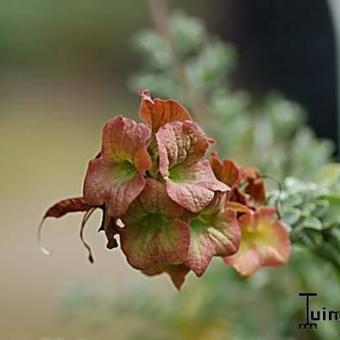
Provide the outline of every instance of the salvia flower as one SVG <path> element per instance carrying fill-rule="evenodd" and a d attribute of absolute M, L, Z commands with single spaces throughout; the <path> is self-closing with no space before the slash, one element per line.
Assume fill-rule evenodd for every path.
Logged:
<path fill-rule="evenodd" d="M 269 207 L 260 207 L 257 211 L 251 214 L 245 214 L 239 219 L 242 235 L 240 248 L 238 252 L 234 255 L 224 258 L 225 262 L 235 268 L 242 276 L 250 276 L 262 266 L 277 266 L 287 262 L 290 254 L 290 244 L 288 232 L 283 225 L 278 219 L 276 209 Z"/>
<path fill-rule="evenodd" d="M 237 213 L 226 206 L 226 193 L 217 193 L 214 199 L 209 206 L 205 208 L 191 219 L 190 224 L 190 245 L 187 258 L 185 264 L 194 271 L 197 276 L 202 276 L 209 264 L 213 256 L 225 256 L 235 254 L 239 247 L 241 234 L 237 218 Z"/>
<path fill-rule="evenodd" d="M 150 129 L 145 124 L 138 124 L 134 121 L 121 116 L 117 116 L 108 122 L 103 129 L 102 148 L 100 154 L 94 159 L 90 161 L 85 179 L 84 188 L 84 198 L 88 203 L 96 206 L 104 204 L 108 210 L 110 215 L 117 217 L 124 213 L 137 196 L 141 193 L 144 188 L 146 183 L 145 172 L 151 168 L 151 158 L 147 150 L 147 148 L 151 133 Z"/>
<path fill-rule="evenodd" d="M 152 99 L 148 89 L 140 93 L 141 99 L 139 114 L 143 124 L 119 115 L 107 122 L 103 129 L 102 146 L 96 157 L 90 160 L 84 182 L 83 196 L 62 200 L 47 210 L 39 227 L 39 241 L 43 223 L 47 217 L 59 218 L 70 212 L 84 212 L 80 230 L 80 237 L 89 254 L 89 260 L 93 262 L 91 250 L 83 237 L 84 228 L 92 213 L 98 208 L 103 212 L 103 218 L 99 230 L 105 232 L 108 249 L 120 247 L 125 255 L 128 263 L 134 268 L 149 276 L 167 273 L 178 290 L 191 270 L 199 277 L 204 274 L 213 257 L 221 257 L 227 265 L 233 266 L 241 275 L 248 276 L 263 266 L 276 266 L 287 262 L 290 252 L 289 236 L 275 208 L 264 206 L 266 199 L 263 179 L 257 171 L 251 168 L 238 168 L 232 160 L 221 161 L 214 152 L 209 162 L 206 156 L 211 141 L 182 105 L 173 100 Z M 47 249 L 41 248 L 45 253 L 50 254 Z"/>
<path fill-rule="evenodd" d="M 208 140 L 203 131 L 199 128 L 197 124 L 191 121 L 186 121 L 182 122 L 172 122 L 165 125 L 157 132 L 156 136 L 159 152 L 159 171 L 166 182 L 168 195 L 175 201 L 193 213 L 197 213 L 209 204 L 212 200 L 216 191 L 224 192 L 230 189 L 228 186 L 217 180 L 212 170 L 208 160 L 204 158 L 209 144 Z"/>
<path fill-rule="evenodd" d="M 166 192 L 165 185 L 158 181 L 151 178 L 147 180 L 147 184 L 141 195 L 134 201 L 122 219 L 125 226 L 120 232 L 122 249 L 125 254 L 130 265 L 137 269 L 145 269 L 157 263 L 166 264 L 179 264 L 184 262 L 187 256 L 190 239 L 190 232 L 188 223 L 185 220 L 185 213 L 182 207 L 170 199 Z"/>
<path fill-rule="evenodd" d="M 263 206 L 265 202 L 265 186 L 260 174 L 254 168 L 237 168 L 235 164 L 230 160 L 226 160 L 222 161 L 218 159 L 217 153 L 213 153 L 211 159 L 211 164 L 217 178 L 231 186 L 231 190 L 229 198 L 227 202 L 227 207 L 237 212 L 239 225 L 241 232 L 241 241 L 239 249 L 235 255 L 224 257 L 225 263 L 234 267 L 242 276 L 250 276 L 263 266 L 278 266 L 284 264 L 288 261 L 291 251 L 289 234 L 284 224 L 280 221 L 278 212 L 275 208 Z"/>

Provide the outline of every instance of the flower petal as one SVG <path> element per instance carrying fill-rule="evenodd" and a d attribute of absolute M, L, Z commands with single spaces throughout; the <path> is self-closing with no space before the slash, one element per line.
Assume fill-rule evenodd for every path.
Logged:
<path fill-rule="evenodd" d="M 219 191 L 223 192 L 227 191 L 229 187 L 216 179 L 213 173 L 208 160 L 203 160 L 186 167 L 182 166 L 179 166 L 172 170 L 170 178 L 166 179 L 167 189 L 168 195 L 176 202 L 193 213 L 197 213 L 200 211 L 210 203 L 214 197 L 214 191 Z"/>
<path fill-rule="evenodd" d="M 140 91 L 141 101 L 140 105 L 139 114 L 142 120 L 150 126 L 154 132 L 157 132 L 159 128 L 169 122 L 176 121 L 180 121 L 191 120 L 191 117 L 188 111 L 180 104 L 174 100 L 170 100 L 152 99 L 149 90 Z"/>
<path fill-rule="evenodd" d="M 217 179 L 231 187 L 237 183 L 239 179 L 240 175 L 239 170 L 232 160 L 225 160 L 221 161 L 218 157 L 217 152 L 212 152 L 211 157 L 210 163 L 214 173 L 217 178 Z"/>
<path fill-rule="evenodd" d="M 252 214 L 253 212 L 250 208 L 245 205 L 242 204 L 237 202 L 232 201 L 228 201 L 226 204 L 227 208 L 229 208 L 233 210 L 239 214 Z"/>
<path fill-rule="evenodd" d="M 239 191 L 239 195 L 243 194 L 245 202 L 249 205 L 255 207 L 261 206 L 265 202 L 266 198 L 265 188 L 264 183 L 260 175 L 257 170 L 249 167 L 240 168 L 240 180 L 244 185 L 244 189 Z"/>
<path fill-rule="evenodd" d="M 166 264 L 178 264 L 183 262 L 186 258 L 190 240 L 190 233 L 188 224 L 180 218 L 184 210 L 167 196 L 164 184 L 152 179 L 148 179 L 147 184 L 144 190 L 134 203 L 130 207 L 127 212 L 122 218 L 125 225 L 120 232 L 122 249 L 126 256 L 128 261 L 134 268 L 141 269 L 145 269 L 158 262 Z"/>
<path fill-rule="evenodd" d="M 122 162 L 128 163 L 137 169 L 142 172 L 150 169 L 152 164 L 150 156 L 148 153 L 147 148 L 151 133 L 150 129 L 145 124 L 138 124 L 134 121 L 121 116 L 117 116 L 106 123 L 103 130 L 102 147 L 101 156 L 105 159 L 113 161 L 117 163 Z"/>
<path fill-rule="evenodd" d="M 175 218 L 188 219 L 188 215 L 186 211 L 179 205 L 175 202 L 170 199 L 167 194 L 165 185 L 159 181 L 151 178 L 147 178 L 145 187 L 142 193 L 138 198 L 133 204 L 129 210 L 122 218 L 123 222 L 129 222 L 127 223 L 138 221 L 143 218 L 147 215 L 153 216 L 153 215 L 169 217 L 170 218 Z"/>
<path fill-rule="evenodd" d="M 84 196 L 87 202 L 94 205 L 99 205 L 106 204 L 111 216 L 117 217 L 125 213 L 127 209 L 132 202 L 142 191 L 145 186 L 145 177 L 135 169 L 125 163 L 115 163 L 101 157 L 90 161 L 87 172 L 84 184 Z"/>
<path fill-rule="evenodd" d="M 160 128 L 156 135 L 156 138 L 159 150 L 159 169 L 162 176 L 166 179 L 168 195 L 176 202 L 192 212 L 196 213 L 209 204 L 213 198 L 215 190 L 224 191 L 228 190 L 228 186 L 216 179 L 208 161 L 203 159 L 209 144 L 209 143 L 203 131 L 199 128 L 197 124 L 191 121 L 185 121 L 183 122 L 171 122 Z"/>
<path fill-rule="evenodd" d="M 213 200 L 212 205 L 203 210 L 200 214 L 193 218 L 190 224 L 190 231 L 191 236 L 188 257 L 185 263 L 188 267 L 194 271 L 197 276 L 202 276 L 209 264 L 213 256 L 225 256 L 233 254 L 238 250 L 241 236 L 240 228 L 237 219 L 237 213 L 229 209 L 225 210 L 224 207 L 225 203 L 218 205 Z"/>
<path fill-rule="evenodd" d="M 190 272 L 189 268 L 183 264 L 173 265 L 166 265 L 158 263 L 142 271 L 145 275 L 152 276 L 154 276 L 159 275 L 163 273 L 167 273 L 178 290 L 180 290 L 180 289 L 183 284 L 185 280 L 186 275 Z"/>
<path fill-rule="evenodd" d="M 152 165 L 151 158 L 147 150 L 151 132 L 149 128 L 143 124 L 138 124 L 134 121 L 121 116 L 117 116 L 109 121 L 105 126 L 103 130 L 102 148 L 100 153 L 89 164 L 84 184 L 84 197 L 90 204 L 101 205 L 105 203 L 111 214 L 115 217 L 117 217 L 124 213 L 133 200 L 141 193 L 145 185 L 144 172 L 150 169 Z"/>
<path fill-rule="evenodd" d="M 179 219 L 173 219 L 169 221 L 155 220 L 138 224 L 128 224 L 121 232 L 121 241 L 122 249 L 125 254 L 130 265 L 137 269 L 144 269 L 157 262 L 169 264 L 178 264 L 183 262 L 187 255 L 189 243 L 189 228 L 187 223 Z"/>
<path fill-rule="evenodd" d="M 204 133 L 195 122 L 189 121 L 180 122 L 176 121 L 167 124 L 160 128 L 156 135 L 156 138 L 159 150 L 159 166 L 161 175 L 165 177 L 167 176 L 171 176 L 171 169 L 179 167 L 181 168 L 189 166 L 200 160 L 202 160 L 209 145 L 208 139 Z"/>
<path fill-rule="evenodd" d="M 253 214 L 244 215 L 239 219 L 242 235 L 240 249 L 235 255 L 224 258 L 225 262 L 235 268 L 242 276 L 249 276 L 256 272 L 261 266 L 276 266 L 281 265 L 287 262 L 289 258 L 291 249 L 289 235 L 282 222 L 277 219 L 277 213 L 276 209 L 269 207 L 261 207 Z"/>

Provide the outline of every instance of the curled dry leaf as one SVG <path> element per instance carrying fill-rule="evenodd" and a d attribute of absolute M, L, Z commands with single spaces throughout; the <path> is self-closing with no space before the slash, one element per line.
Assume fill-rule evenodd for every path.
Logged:
<path fill-rule="evenodd" d="M 38 238 L 38 242 L 43 253 L 47 255 L 51 255 L 53 253 L 42 245 L 41 238 L 41 234 L 44 224 L 45 220 L 50 217 L 59 218 L 69 213 L 76 212 L 88 212 L 95 208 L 91 205 L 87 203 L 83 197 L 75 197 L 73 198 L 63 199 L 52 206 L 46 211 L 39 225 L 38 230 L 37 236 Z"/>

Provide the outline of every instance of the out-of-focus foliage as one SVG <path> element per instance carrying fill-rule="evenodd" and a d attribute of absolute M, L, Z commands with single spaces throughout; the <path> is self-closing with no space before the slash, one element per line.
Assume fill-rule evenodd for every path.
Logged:
<path fill-rule="evenodd" d="M 205 277 L 196 280 L 192 275 L 180 293 L 172 291 L 167 294 L 151 285 L 139 282 L 130 285 L 124 293 L 120 293 L 119 298 L 112 299 L 109 294 L 97 289 L 76 286 L 67 288 L 63 309 L 63 320 L 67 320 L 81 329 L 87 329 L 89 334 L 95 335 L 98 329 L 110 329 L 112 323 L 129 322 L 129 339 L 224 340 L 230 339 L 243 340 L 273 340 L 336 339 L 339 331 L 337 322 L 320 322 L 318 331 L 298 330 L 298 323 L 304 321 L 304 300 L 298 296 L 298 292 L 318 292 L 319 296 L 313 299 L 313 308 L 336 308 L 334 298 L 338 293 L 338 286 L 334 283 L 339 281 L 337 274 L 330 265 L 305 249 L 296 248 L 289 266 L 273 270 L 262 270 L 249 280 L 242 279 L 231 268 L 227 268 L 216 260 Z"/>
<path fill-rule="evenodd" d="M 141 1 L 127 1 L 115 2 L 107 0 L 102 0 L 99 5 L 96 1 L 83 0 L 67 1 L 62 0 L 57 2 L 35 0 L 25 1 L 14 0 L 1 2 L 0 20 L 2 24 L 0 35 L 0 68 L 5 72 L 31 69 L 40 73 L 48 73 L 57 72 L 62 75 L 76 71 L 90 72 L 94 70 L 98 73 L 105 70 L 106 74 L 112 72 L 116 79 L 119 69 L 127 70 L 127 65 L 131 66 L 134 60 L 132 55 L 127 53 L 128 43 L 125 39 L 125 34 L 133 34 L 146 20 L 147 16 L 145 4 Z M 115 67 L 112 60 L 120 61 L 119 67 Z"/>
<path fill-rule="evenodd" d="M 290 233 L 292 242 L 296 244 L 300 244 L 308 248 L 321 257 L 333 263 L 340 273 L 340 168 L 340 164 L 330 164 L 324 168 L 317 183 L 301 181 L 295 178 L 286 178 L 284 182 L 284 190 L 281 192 L 273 191 L 270 200 L 272 203 L 280 199 L 280 210 L 283 220 L 292 228 Z"/>
<path fill-rule="evenodd" d="M 166 332 L 162 339 L 171 339 L 175 338 L 188 340 L 232 339 L 246 340 L 251 339 L 278 339 L 282 340 L 297 339 L 313 339 L 331 339 L 336 337 L 338 331 L 336 323 L 322 324 L 317 333 L 299 332 L 297 324 L 304 320 L 304 309 L 303 300 L 296 295 L 300 290 L 322 292 L 322 299 L 316 302 L 322 306 L 334 306 L 334 297 L 337 293 L 337 287 L 331 281 L 338 281 L 337 276 L 330 267 L 307 251 L 301 249 L 296 251 L 291 261 L 291 265 L 284 268 L 277 269 L 274 274 L 269 270 L 264 270 L 248 280 L 241 279 L 236 273 L 223 267 L 217 263 L 203 280 L 195 280 L 178 295 L 163 298 L 161 302 L 152 298 L 153 291 L 145 289 L 142 294 L 130 294 L 128 302 L 121 300 L 117 310 L 117 315 L 131 314 L 142 315 L 152 324 L 154 331 L 154 339 L 160 338 L 159 335 Z M 319 275 L 326 275 L 329 280 L 326 284 L 319 279 Z M 306 266 L 311 266 L 310 270 L 306 271 Z"/>
<path fill-rule="evenodd" d="M 244 165 L 249 164 L 257 166 L 262 172 L 271 174 L 281 179 L 288 175 L 312 180 L 323 165 L 329 162 L 333 149 L 332 142 L 316 139 L 312 131 L 304 125 L 305 115 L 301 107 L 276 93 L 269 94 L 263 98 L 252 98 L 248 92 L 233 89 L 231 78 L 236 65 L 237 53 L 232 46 L 209 34 L 200 20 L 186 17 L 182 14 L 175 14 L 170 21 L 169 35 L 163 36 L 158 32 L 151 30 L 138 34 L 134 42 L 134 46 L 144 60 L 144 68 L 129 80 L 132 89 L 148 88 L 161 97 L 175 98 L 186 104 L 194 115 L 195 119 L 201 122 L 206 130 L 218 141 L 217 147 L 223 156 L 237 160 Z"/>

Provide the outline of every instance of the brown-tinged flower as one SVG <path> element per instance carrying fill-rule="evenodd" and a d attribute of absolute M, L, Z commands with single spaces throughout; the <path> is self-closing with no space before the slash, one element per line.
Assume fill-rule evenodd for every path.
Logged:
<path fill-rule="evenodd" d="M 190 272 L 190 268 L 183 264 L 173 265 L 169 265 L 157 263 L 152 266 L 142 271 L 145 275 L 152 276 L 154 276 L 159 275 L 163 273 L 167 273 L 170 277 L 173 283 L 178 290 L 180 289 L 183 284 L 185 280 L 186 275 Z"/>
<path fill-rule="evenodd" d="M 125 227 L 120 230 L 121 242 L 122 249 L 130 265 L 137 269 L 146 269 L 158 263 L 165 264 L 178 264 L 183 263 L 187 256 L 190 239 L 190 232 L 188 223 L 186 221 L 186 213 L 182 207 L 170 199 L 167 195 L 165 185 L 157 180 L 149 178 L 146 182 L 146 186 L 141 194 L 131 205 L 125 215 L 121 217 Z"/>
<path fill-rule="evenodd" d="M 209 264 L 213 256 L 227 256 L 236 253 L 239 247 L 241 234 L 236 212 L 230 209 L 226 208 L 226 193 L 217 193 L 213 201 L 190 221 L 190 245 L 185 265 L 194 271 L 197 276 L 202 276 Z"/>
<path fill-rule="evenodd" d="M 278 266 L 284 264 L 288 261 L 291 251 L 289 234 L 282 222 L 278 220 L 276 208 L 268 207 L 259 207 L 255 213 L 242 215 L 239 220 L 242 235 L 240 247 L 236 254 L 224 258 L 225 262 L 229 265 L 234 267 L 242 276 L 249 276 L 256 272 L 261 266 Z"/>
<path fill-rule="evenodd" d="M 134 121 L 121 116 L 117 116 L 106 123 L 103 131 L 102 144 L 102 148 L 99 156 L 89 162 L 87 173 L 85 178 L 83 195 L 86 202 L 92 205 L 100 205 L 104 204 L 108 210 L 110 215 L 117 217 L 125 213 L 127 209 L 132 202 L 142 191 L 146 183 L 145 172 L 151 168 L 152 163 L 147 148 L 150 137 L 150 130 L 145 124 L 138 124 Z"/>
<path fill-rule="evenodd" d="M 265 186 L 260 174 L 256 169 L 249 167 L 242 167 L 239 169 L 240 173 L 240 178 L 238 187 L 233 194 L 237 197 L 237 199 L 248 206 L 255 208 L 260 206 L 264 204 L 266 199 Z"/>
<path fill-rule="evenodd" d="M 147 90 L 140 91 L 141 101 L 139 111 L 139 115 L 142 120 L 149 126 L 150 126 L 153 132 L 157 132 L 159 128 L 169 122 L 191 120 L 191 117 L 189 113 L 182 105 L 177 102 L 173 100 L 152 99 L 149 91 Z"/>
<path fill-rule="evenodd" d="M 230 186 L 231 190 L 229 200 L 233 202 L 237 202 L 253 209 L 257 207 L 261 206 L 265 203 L 266 197 L 264 182 L 259 173 L 256 169 L 249 167 L 242 167 L 238 168 L 232 160 L 220 160 L 216 152 L 211 153 L 210 163 L 214 173 L 218 180 Z"/>
<path fill-rule="evenodd" d="M 177 122 L 168 123 L 160 128 L 156 135 L 159 152 L 159 170 L 166 182 L 167 190 L 168 195 L 176 202 L 190 211 L 194 213 L 198 213 L 212 201 L 215 191 L 219 191 L 224 192 L 230 189 L 228 186 L 217 180 L 212 170 L 208 160 L 204 159 L 205 154 L 209 144 L 207 137 L 197 124 L 191 121 Z"/>
<path fill-rule="evenodd" d="M 214 173 L 217 179 L 231 187 L 232 187 L 238 183 L 240 179 L 240 172 L 238 168 L 232 160 L 227 160 L 229 159 L 223 160 L 223 161 L 218 158 L 218 156 L 217 152 L 212 152 L 211 155 L 210 163 Z"/>

